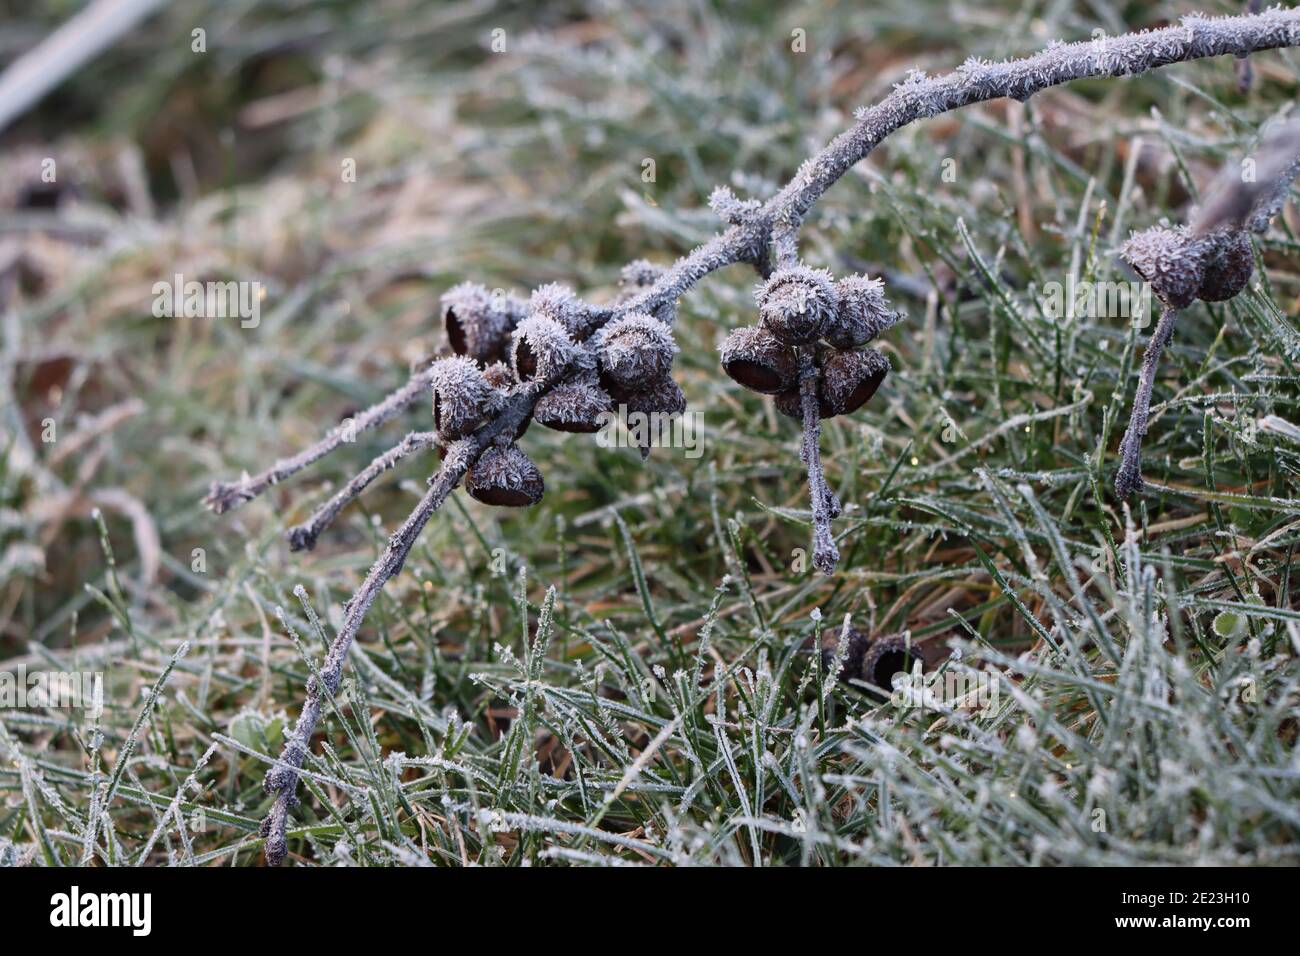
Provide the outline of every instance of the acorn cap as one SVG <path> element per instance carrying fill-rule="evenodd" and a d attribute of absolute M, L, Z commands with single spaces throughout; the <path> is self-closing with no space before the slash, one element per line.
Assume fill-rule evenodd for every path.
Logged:
<path fill-rule="evenodd" d="M 755 325 L 734 329 L 720 347 L 722 367 L 731 378 L 751 390 L 765 394 L 776 394 L 790 388 L 797 380 L 797 360 L 792 348 L 782 343 L 767 329 Z"/>
<path fill-rule="evenodd" d="M 592 331 L 590 323 L 590 310 L 578 297 L 571 288 L 560 283 L 549 283 L 540 286 L 532 292 L 528 307 L 528 314 L 554 320 L 576 341 L 583 339 Z"/>
<path fill-rule="evenodd" d="M 602 375 L 617 388 L 636 390 L 650 386 L 669 373 L 677 349 L 670 328 L 663 322 L 646 313 L 632 313 L 610 323 L 600 330 L 596 340 L 598 359 Z"/>
<path fill-rule="evenodd" d="M 868 348 L 858 351 L 831 351 L 822 359 L 818 383 L 818 397 L 823 411 L 829 411 L 831 415 L 851 414 L 872 397 L 889 372 L 890 364 L 886 356 L 874 349 Z"/>
<path fill-rule="evenodd" d="M 816 340 L 828 324 L 833 321 L 837 310 L 837 296 L 830 272 L 823 270 L 815 270 L 802 265 L 775 271 L 766 283 L 757 287 L 755 293 L 762 325 L 781 341 L 790 345 L 808 344 Z"/>
<path fill-rule="evenodd" d="M 470 433 L 501 405 L 502 395 L 490 385 L 474 360 L 467 356 L 457 356 L 438 360 L 432 364 L 432 411 L 435 429 L 445 439 L 456 439 Z"/>
<path fill-rule="evenodd" d="M 898 321 L 900 315 L 890 307 L 885 297 L 883 281 L 862 275 L 852 275 L 840 279 L 836 284 L 839 305 L 834 319 L 828 323 L 823 333 L 827 342 L 836 348 L 845 349 L 858 346 L 874 339 Z"/>
<path fill-rule="evenodd" d="M 602 428 L 613 403 L 610 396 L 593 376 L 563 382 L 546 393 L 535 405 L 533 415 L 540 424 L 558 431 L 578 433 L 594 433 Z"/>
<path fill-rule="evenodd" d="M 861 679 L 866 682 L 886 691 L 892 690 L 892 676 L 900 672 L 910 672 L 915 662 L 920 660 L 924 669 L 925 659 L 919 648 L 914 644 L 909 645 L 907 636 L 902 635 L 893 635 L 878 638 L 869 645 L 862 663 Z"/>
<path fill-rule="evenodd" d="M 1141 232 L 1135 232 L 1120 250 L 1120 256 L 1148 283 L 1161 302 L 1171 308 L 1182 309 L 1194 302 L 1204 274 L 1204 243 L 1194 241 L 1186 227 L 1155 226 Z"/>
<path fill-rule="evenodd" d="M 1219 302 L 1233 298 L 1245 288 L 1254 270 L 1253 248 L 1247 231 L 1234 229 L 1213 236 L 1213 251 L 1207 257 L 1203 277 L 1197 292 L 1197 298 L 1207 302 Z"/>
<path fill-rule="evenodd" d="M 530 315 L 515 328 L 512 334 L 510 346 L 510 359 L 513 372 L 520 382 L 527 382 L 536 380 L 549 381 L 563 373 L 571 359 L 575 358 L 578 348 L 564 327 L 554 319 L 539 315 Z"/>
<path fill-rule="evenodd" d="M 449 343 L 456 354 L 467 356 L 481 363 L 487 363 L 499 357 L 507 344 L 510 332 L 525 313 L 523 303 L 514 297 L 491 292 L 481 284 L 465 281 L 447 290 L 441 298 L 444 325 Z"/>
<path fill-rule="evenodd" d="M 541 473 L 530 459 L 514 443 L 507 445 L 494 445 L 488 448 L 469 470 L 465 480 L 466 491 L 476 500 L 489 505 L 511 507 L 527 507 L 537 504 L 543 497 L 544 483 Z"/>

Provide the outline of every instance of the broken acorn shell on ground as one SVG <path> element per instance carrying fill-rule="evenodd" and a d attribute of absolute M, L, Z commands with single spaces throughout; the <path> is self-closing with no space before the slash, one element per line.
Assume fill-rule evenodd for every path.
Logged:
<path fill-rule="evenodd" d="M 544 481 L 538 468 L 518 446 L 512 443 L 505 445 L 491 445 L 468 471 L 465 481 L 466 491 L 476 500 L 489 505 L 509 507 L 529 507 L 541 501 L 544 493 Z"/>
<path fill-rule="evenodd" d="M 845 656 L 837 677 L 846 683 L 855 680 L 865 682 L 885 691 L 892 691 L 892 675 L 901 672 L 910 672 L 916 661 L 920 661 L 923 669 L 926 665 L 925 656 L 914 642 L 910 644 L 907 634 L 893 634 L 873 638 L 865 631 L 850 627 Z M 823 673 L 833 666 L 840 635 L 837 631 L 823 635 L 821 647 Z"/>
<path fill-rule="evenodd" d="M 613 404 L 612 398 L 600 385 L 595 376 L 587 376 L 560 383 L 543 396 L 534 406 L 533 417 L 544 426 L 558 431 L 574 433 L 594 433 L 601 429 Z"/>
<path fill-rule="evenodd" d="M 775 271 L 767 281 L 756 289 L 755 296 L 759 308 L 761 324 L 779 340 L 790 345 L 810 344 L 819 338 L 828 324 L 834 321 L 838 303 L 834 283 L 829 272 L 800 265 Z"/>
<path fill-rule="evenodd" d="M 910 642 L 909 637 L 905 635 L 893 635 L 879 638 L 872 642 L 863 659 L 861 674 L 861 679 L 885 691 L 892 691 L 892 678 L 896 673 L 905 672 L 910 673 L 916 661 L 920 661 L 924 670 L 925 660 L 918 647 Z"/>
<path fill-rule="evenodd" d="M 747 388 L 763 394 L 777 394 L 797 384 L 798 362 L 793 349 L 780 341 L 767 329 L 755 325 L 734 329 L 720 346 L 721 364 L 731 378 Z"/>
<path fill-rule="evenodd" d="M 671 330 L 666 324 L 646 313 L 632 313 L 610 323 L 599 332 L 597 344 L 599 365 L 603 376 L 616 387 L 631 390 L 645 388 L 668 374 L 677 350 Z"/>
<path fill-rule="evenodd" d="M 445 439 L 456 439 L 470 433 L 499 407 L 501 396 L 489 383 L 475 361 L 466 355 L 437 360 L 432 366 L 432 411 L 435 429 Z"/>

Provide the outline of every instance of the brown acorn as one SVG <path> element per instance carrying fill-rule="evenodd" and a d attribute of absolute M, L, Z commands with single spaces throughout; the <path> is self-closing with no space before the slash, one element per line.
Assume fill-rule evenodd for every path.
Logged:
<path fill-rule="evenodd" d="M 452 287 L 444 293 L 441 299 L 444 323 L 449 343 L 456 354 L 470 357 L 481 364 L 491 362 L 503 353 L 511 331 L 525 313 L 523 303 L 515 297 L 491 292 L 481 284 L 465 282 Z"/>
<path fill-rule="evenodd" d="M 788 389 L 797 381 L 798 365 L 794 350 L 781 342 L 767 329 L 755 325 L 734 329 L 720 347 L 722 367 L 731 378 L 751 390 L 765 394 L 776 394 Z"/>
<path fill-rule="evenodd" d="M 869 348 L 858 351 L 828 351 L 819 358 L 819 365 L 817 389 L 819 417 L 825 419 L 854 412 L 872 397 L 889 372 L 890 364 L 886 356 Z M 798 383 L 775 397 L 775 407 L 780 413 L 802 422 L 802 399 Z"/>
<path fill-rule="evenodd" d="M 564 372 L 570 360 L 576 355 L 578 348 L 566 330 L 554 319 L 538 315 L 531 315 L 518 324 L 512 334 L 510 353 L 511 368 L 519 382 L 549 381 Z"/>
<path fill-rule="evenodd" d="M 1253 248 L 1249 236 L 1244 230 L 1235 229 L 1216 236 L 1215 249 L 1207 258 L 1203 277 L 1197 292 L 1197 298 L 1207 302 L 1220 302 L 1233 298 L 1245 288 L 1253 274 L 1254 266 Z"/>
<path fill-rule="evenodd" d="M 1205 264 L 1204 259 L 1205 244 L 1192 238 L 1185 226 L 1172 227 L 1156 226 L 1141 232 L 1135 232 L 1120 250 L 1120 256 L 1131 265 L 1141 278 L 1150 283 L 1153 291 L 1159 300 L 1168 307 L 1178 309 L 1185 308 L 1195 300 L 1204 275 Z"/>
<path fill-rule="evenodd" d="M 684 393 L 678 384 L 669 376 L 665 376 L 646 387 L 633 391 L 619 393 L 616 398 L 621 404 L 625 405 L 628 413 L 679 415 L 685 411 L 687 405 Z"/>
<path fill-rule="evenodd" d="M 600 330 L 596 340 L 598 359 L 602 375 L 615 387 L 630 390 L 646 388 L 669 374 L 676 349 L 671 330 L 666 324 L 646 313 L 634 313 L 615 320 Z"/>
<path fill-rule="evenodd" d="M 508 507 L 527 507 L 537 504 L 544 495 L 544 482 L 540 472 L 532 461 L 514 443 L 506 445 L 493 445 L 486 450 L 466 475 L 465 486 L 471 497 L 485 504 Z"/>
<path fill-rule="evenodd" d="M 760 321 L 777 339 L 789 345 L 809 344 L 819 338 L 826 326 L 834 320 L 838 304 L 837 294 L 830 273 L 824 270 L 815 270 L 801 265 L 778 270 L 762 285 L 756 288 L 755 296 L 760 312 Z"/>
<path fill-rule="evenodd" d="M 594 375 L 561 383 L 552 389 L 536 403 L 533 415 L 541 425 L 559 431 L 577 433 L 593 433 L 599 431 L 604 425 L 613 403 L 611 397 L 601 386 Z"/>
<path fill-rule="evenodd" d="M 832 415 L 851 414 L 872 397 L 889 372 L 890 364 L 886 356 L 874 349 L 867 348 L 859 351 L 831 351 L 823 358 L 819 375 L 818 394 L 821 407 Z"/>
<path fill-rule="evenodd" d="M 470 433 L 500 406 L 502 395 L 490 385 L 474 360 L 466 355 L 440 359 L 432 365 L 432 410 L 435 429 L 445 439 L 454 440 Z"/>
<path fill-rule="evenodd" d="M 825 340 L 835 348 L 843 349 L 854 348 L 874 339 L 898 321 L 900 315 L 891 308 L 885 298 L 883 281 L 862 275 L 851 275 L 840 279 L 836 284 L 838 309 L 833 320 L 828 322 L 823 332 Z"/>

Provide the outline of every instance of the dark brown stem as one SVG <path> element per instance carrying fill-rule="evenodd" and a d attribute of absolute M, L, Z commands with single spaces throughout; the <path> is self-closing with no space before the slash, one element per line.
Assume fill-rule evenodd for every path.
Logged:
<path fill-rule="evenodd" d="M 1141 442 L 1147 431 L 1150 401 L 1157 367 L 1161 353 L 1171 340 L 1178 311 L 1166 307 L 1163 312 L 1144 353 L 1139 381 L 1128 426 L 1120 446 L 1120 465 L 1115 481 L 1116 494 L 1122 499 L 1127 499 L 1144 487 L 1141 472 Z"/>

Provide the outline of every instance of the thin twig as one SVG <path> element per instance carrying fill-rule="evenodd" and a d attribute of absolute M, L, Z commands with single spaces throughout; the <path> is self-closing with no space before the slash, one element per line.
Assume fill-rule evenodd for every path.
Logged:
<path fill-rule="evenodd" d="M 839 555 L 829 523 L 838 511 L 838 502 L 826 482 L 820 454 L 820 405 L 817 393 L 817 369 L 810 349 L 801 349 L 800 387 L 803 431 L 801 456 L 807 467 L 813 524 L 813 564 L 826 575 L 833 574 L 839 559 Z"/>
<path fill-rule="evenodd" d="M 1116 494 L 1125 500 L 1144 486 L 1141 471 L 1141 442 L 1147 431 L 1149 409 L 1156 369 L 1162 352 L 1171 340 L 1177 316 L 1177 310 L 1165 307 L 1144 353 L 1139 382 L 1129 423 L 1120 446 L 1120 464 L 1115 481 Z"/>
<path fill-rule="evenodd" d="M 292 550 L 312 550 L 318 537 L 335 519 L 344 507 L 360 495 L 372 482 L 402 459 L 416 452 L 434 446 L 439 440 L 434 432 L 411 432 L 398 444 L 378 456 L 325 503 L 318 508 L 307 521 L 288 530 L 287 535 Z"/>
<path fill-rule="evenodd" d="M 256 476 L 245 476 L 235 482 L 213 482 L 203 503 L 215 513 L 220 514 L 256 497 L 267 489 L 337 449 L 340 445 L 353 441 L 357 435 L 384 423 L 418 400 L 428 395 L 432 379 L 432 371 L 425 369 L 413 375 L 407 383 L 374 405 L 334 428 L 320 441 L 295 455 L 279 460 Z"/>

